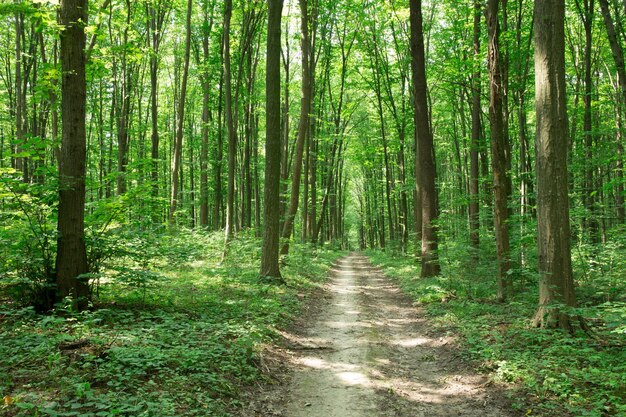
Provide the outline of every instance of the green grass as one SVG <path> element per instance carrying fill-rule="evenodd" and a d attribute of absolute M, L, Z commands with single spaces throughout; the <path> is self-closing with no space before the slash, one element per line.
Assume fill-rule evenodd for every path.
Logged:
<path fill-rule="evenodd" d="M 137 256 L 125 255 L 111 258 L 101 270 L 95 309 L 79 314 L 61 310 L 51 315 L 39 315 L 31 308 L 20 308 L 8 301 L 0 305 L 0 397 L 4 397 L 4 405 L 0 405 L 0 415 L 12 416 L 227 416 L 229 407 L 236 407 L 239 387 L 263 377 L 257 367 L 258 352 L 263 344 L 272 340 L 276 329 L 288 323 L 298 312 L 302 293 L 310 291 L 325 280 L 327 269 L 340 252 L 295 245 L 282 270 L 287 285 L 277 286 L 261 283 L 258 278 L 260 241 L 244 235 L 231 244 L 227 258 L 221 265 L 222 236 L 192 232 L 184 232 L 178 235 L 164 235 L 138 243 L 130 238 L 116 244 L 134 248 Z"/>
<path fill-rule="evenodd" d="M 530 271 L 521 283 L 521 273 L 516 278 L 516 295 L 505 304 L 495 303 L 495 262 L 472 267 L 468 262 L 444 260 L 443 276 L 425 279 L 419 278 L 419 270 L 413 259 L 373 251 L 367 254 L 413 298 L 424 306 L 434 325 L 443 330 L 451 330 L 460 335 L 463 354 L 473 360 L 495 380 L 512 384 L 512 405 L 527 415 L 556 416 L 586 416 L 593 417 L 626 415 L 626 331 L 626 281 L 615 277 L 625 271 L 617 268 L 587 277 L 579 282 L 579 300 L 582 306 L 579 310 L 592 324 L 595 338 L 583 334 L 571 335 L 560 331 L 533 329 L 530 324 L 538 298 L 536 284 Z"/>

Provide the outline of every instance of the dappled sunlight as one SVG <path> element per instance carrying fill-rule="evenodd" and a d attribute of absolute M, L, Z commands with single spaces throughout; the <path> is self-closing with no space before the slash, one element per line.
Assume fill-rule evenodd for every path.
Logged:
<path fill-rule="evenodd" d="M 427 333 L 427 324 L 410 302 L 383 276 L 375 274 L 365 260 L 352 262 L 342 262 L 343 270 L 337 272 L 329 288 L 334 298 L 321 311 L 315 326 L 308 331 L 316 337 L 289 338 L 300 347 L 294 352 L 293 362 L 300 370 L 294 377 L 292 390 L 295 397 L 304 399 L 311 407 L 289 407 L 289 416 L 339 416 L 346 417 L 359 416 L 388 415 L 386 411 L 379 413 L 371 412 L 372 407 L 383 407 L 386 401 L 393 401 L 395 410 L 407 410 L 406 415 L 441 416 L 445 415 L 498 416 L 503 415 L 475 409 L 477 401 L 484 401 L 483 378 L 477 375 L 468 375 L 458 370 L 458 366 L 445 350 L 451 339 Z M 414 410 L 432 410 L 432 414 L 428 412 L 413 414 Z"/>
<path fill-rule="evenodd" d="M 370 386 L 370 380 L 367 376 L 362 373 L 358 372 L 340 372 L 336 374 L 338 378 L 342 381 L 347 385 L 353 385 Z"/>
<path fill-rule="evenodd" d="M 421 337 L 417 337 L 419 338 L 396 340 L 389 342 L 393 345 L 407 348 L 425 345 L 430 342 L 430 339 Z"/>

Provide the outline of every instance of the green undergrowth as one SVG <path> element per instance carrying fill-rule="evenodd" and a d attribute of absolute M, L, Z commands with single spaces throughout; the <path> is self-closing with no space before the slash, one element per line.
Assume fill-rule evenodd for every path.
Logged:
<path fill-rule="evenodd" d="M 258 276 L 261 241 L 245 234 L 230 243 L 227 256 L 222 263 L 223 235 L 186 231 L 175 234 L 152 235 L 136 232 L 116 235 L 116 256 L 109 257 L 92 277 L 97 296 L 91 311 L 76 313 L 61 309 L 50 315 L 40 315 L 30 308 L 5 300 L 0 306 L 0 385 L 0 416 L 226 416 L 229 408 L 236 407 L 239 388 L 262 377 L 256 363 L 261 346 L 276 335 L 275 329 L 285 325 L 297 314 L 302 296 L 322 283 L 331 264 L 341 253 L 294 244 L 282 270 L 286 285 L 273 285 L 261 282 Z"/>
<path fill-rule="evenodd" d="M 577 312 L 585 317 L 592 328 L 593 337 L 581 333 L 574 335 L 559 331 L 534 329 L 529 325 L 538 299 L 536 281 L 529 272 L 525 277 L 516 273 L 516 295 L 504 304 L 495 302 L 495 262 L 490 266 L 472 266 L 461 261 L 456 264 L 444 261 L 443 273 L 440 277 L 421 279 L 414 259 L 372 250 L 369 254 L 373 263 L 382 267 L 386 274 L 397 282 L 401 288 L 425 308 L 434 325 L 442 331 L 451 331 L 461 336 L 462 351 L 465 356 L 479 363 L 482 371 L 489 373 L 494 380 L 511 384 L 511 399 L 513 407 L 528 415 L 555 416 L 626 416 L 626 282 L 623 269 L 615 268 L 610 272 L 592 275 L 592 271 L 582 276 L 577 289 L 581 307 Z M 592 268 L 603 269 L 595 263 Z"/>

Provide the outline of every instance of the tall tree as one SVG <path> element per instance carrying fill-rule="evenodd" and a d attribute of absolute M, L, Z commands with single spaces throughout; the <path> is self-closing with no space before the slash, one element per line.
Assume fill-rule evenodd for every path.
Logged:
<path fill-rule="evenodd" d="M 226 205 L 225 238 L 227 244 L 233 236 L 235 227 L 235 209 L 234 205 L 235 195 L 235 169 L 237 146 L 237 141 L 236 132 L 234 127 L 231 79 L 230 35 L 230 31 L 232 14 L 232 0 L 225 0 L 224 7 L 223 54 L 222 52 L 225 101 L 225 114 L 228 142 L 228 156 L 227 191 Z"/>
<path fill-rule="evenodd" d="M 60 39 L 62 78 L 61 94 L 62 100 L 62 141 L 59 168 L 58 240 L 56 266 L 56 279 L 58 298 L 73 297 L 75 308 L 82 309 L 87 307 L 89 292 L 88 282 L 80 276 L 88 272 L 84 224 L 86 155 L 86 108 L 85 31 L 88 15 L 88 0 L 62 0 L 60 11 L 60 24 L 65 28 L 61 32 Z"/>
<path fill-rule="evenodd" d="M 623 49 L 618 37 L 609 7 L 608 0 L 599 0 L 600 5 L 611 50 L 617 73 L 617 82 L 621 99 L 617 99 L 617 110 L 618 114 L 617 121 L 617 136 L 618 140 L 617 147 L 617 167 L 616 174 L 618 181 L 616 200 L 618 220 L 623 224 L 626 219 L 626 208 L 624 204 L 624 174 L 623 170 L 624 160 L 624 153 L 622 140 L 624 136 L 623 120 L 626 112 L 626 70 Z"/>
<path fill-rule="evenodd" d="M 584 55 L 583 62 L 584 68 L 583 83 L 584 87 L 583 102 L 584 109 L 583 118 L 583 143 L 585 151 L 585 160 L 583 201 L 587 212 L 585 224 L 592 242 L 597 244 L 599 240 L 599 225 L 596 216 L 596 209 L 595 170 L 593 160 L 594 135 L 592 124 L 592 53 L 594 8 L 594 0 L 581 0 L 576 0 L 576 7 L 583 24 L 585 34 Z"/>
<path fill-rule="evenodd" d="M 266 161 L 265 167 L 264 214 L 264 229 L 260 275 L 264 277 L 280 278 L 279 262 L 280 214 L 279 210 L 280 202 L 281 121 L 280 116 L 280 57 L 281 19 L 283 0 L 268 0 L 268 15 L 266 61 L 266 141 L 265 145 Z"/>
<path fill-rule="evenodd" d="M 572 330 L 570 315 L 563 307 L 576 307 L 576 301 L 571 261 L 567 161 L 568 132 L 566 100 L 564 40 L 565 0 L 536 0 L 534 20 L 536 113 L 537 120 L 536 135 L 536 153 L 538 236 L 539 271 L 541 275 L 539 286 L 539 307 L 534 318 L 534 325 L 545 327 L 555 327 Z"/>
<path fill-rule="evenodd" d="M 498 14 L 500 0 L 488 0 L 487 7 L 487 22 L 489 42 L 488 47 L 488 58 L 490 89 L 490 97 L 489 116 L 491 132 L 491 144 L 494 193 L 494 213 L 497 255 L 498 259 L 497 296 L 498 300 L 504 300 L 512 284 L 510 271 L 510 250 L 508 216 L 509 218 L 508 199 L 510 189 L 509 185 L 507 162 L 507 149 L 505 131 L 503 101 L 502 58 L 500 48 L 500 28 Z"/>
<path fill-rule="evenodd" d="M 312 90 L 314 67 L 312 64 L 315 60 L 310 57 L 311 45 L 309 29 L 308 7 L 307 0 L 299 0 L 301 15 L 301 52 L 302 74 L 300 120 L 299 118 L 298 133 L 293 166 L 293 170 L 289 208 L 284 224 L 282 232 L 282 236 L 286 241 L 280 251 L 284 254 L 288 253 L 289 248 L 288 241 L 291 236 L 294 221 L 297 213 L 300 197 L 300 187 L 304 148 L 307 134 L 309 130 L 312 95 Z"/>
<path fill-rule="evenodd" d="M 174 216 L 177 209 L 179 196 L 179 176 L 181 168 L 183 145 L 184 125 L 185 105 L 189 67 L 191 40 L 191 28 L 192 0 L 188 0 L 187 4 L 185 50 L 184 55 L 183 71 L 180 94 L 178 105 L 177 117 L 176 134 L 172 162 L 172 182 L 168 223 L 173 224 L 175 220 Z"/>
<path fill-rule="evenodd" d="M 473 256 L 478 257 L 480 219 L 479 214 L 479 154 L 481 126 L 480 127 L 481 109 L 480 96 L 481 92 L 480 75 L 480 31 L 481 3 L 477 0 L 473 0 L 473 25 L 474 71 L 472 75 L 472 89 L 471 136 L 470 153 L 469 210 L 470 241 L 473 248 L 477 250 Z"/>
<path fill-rule="evenodd" d="M 213 15 L 214 1 L 205 1 L 203 4 L 203 20 L 201 41 L 202 45 L 202 70 L 200 74 L 200 78 L 202 89 L 202 138 L 200 156 L 200 225 L 207 228 L 209 224 L 209 177 L 208 173 L 209 147 L 209 138 L 210 124 L 212 117 L 210 105 L 210 55 L 209 46 L 210 36 L 213 25 Z M 200 62 L 199 56 L 197 61 Z"/>
<path fill-rule="evenodd" d="M 150 71 L 150 106 L 151 128 L 151 155 L 152 161 L 151 176 L 153 192 L 154 197 L 158 196 L 158 180 L 159 140 L 158 117 L 158 83 L 159 53 L 160 47 L 164 34 L 164 24 L 171 8 L 168 2 L 157 0 L 147 0 L 146 6 L 148 18 L 147 23 L 148 42 L 151 49 L 149 65 Z"/>
<path fill-rule="evenodd" d="M 440 266 L 438 258 L 438 238 L 436 221 L 438 217 L 438 199 L 436 185 L 436 170 L 433 137 L 429 121 L 429 117 L 425 63 L 422 8 L 421 0 L 410 0 L 411 51 L 412 57 L 411 64 L 413 81 L 414 117 L 417 134 L 417 154 L 415 161 L 416 178 L 419 177 L 419 183 L 421 202 L 422 236 L 421 247 L 421 277 L 437 276 L 440 272 Z"/>

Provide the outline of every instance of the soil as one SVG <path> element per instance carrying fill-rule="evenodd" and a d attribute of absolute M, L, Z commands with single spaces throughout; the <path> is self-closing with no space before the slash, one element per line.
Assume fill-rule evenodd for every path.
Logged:
<path fill-rule="evenodd" d="M 490 384 L 486 376 L 480 374 L 458 356 L 454 336 L 436 331 L 430 326 L 424 313 L 363 255 L 353 254 L 339 260 L 332 270 L 332 277 L 324 292 L 309 303 L 309 310 L 290 331 L 283 332 L 284 346 L 269 348 L 262 356 L 262 365 L 275 382 L 257 387 L 248 393 L 238 414 L 242 416 L 325 417 L 421 417 L 453 416 L 502 417 L 514 415 L 502 390 Z"/>

